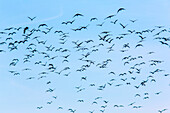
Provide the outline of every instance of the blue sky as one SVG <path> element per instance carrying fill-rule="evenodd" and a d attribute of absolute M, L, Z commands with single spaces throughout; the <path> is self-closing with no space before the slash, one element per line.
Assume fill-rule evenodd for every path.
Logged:
<path fill-rule="evenodd" d="M 7 51 L 0 53 L 0 91 L 1 89 L 0 98 L 1 113 L 28 113 L 32 112 L 37 113 L 64 113 L 71 112 L 67 109 L 76 109 L 76 113 L 87 113 L 94 110 L 94 113 L 102 112 L 99 110 L 105 110 L 105 113 L 137 113 L 155 113 L 159 110 L 170 109 L 169 89 L 170 85 L 169 76 L 165 77 L 164 74 L 170 73 L 169 68 L 170 60 L 169 47 L 160 44 L 159 40 L 153 40 L 153 35 L 165 28 L 165 29 L 169 30 L 170 17 L 170 0 L 150 0 L 146 1 L 138 0 L 126 0 L 128 1 L 120 0 L 119 1 L 113 0 L 74 0 L 74 2 L 70 0 L 66 1 L 58 0 L 50 0 L 46 1 L 42 0 L 17 0 L 13 1 L 5 0 L 0 0 L 0 27 L 1 25 L 0 31 L 4 31 L 5 28 L 14 27 L 22 27 L 13 38 L 15 40 L 21 40 L 22 38 L 23 28 L 27 26 L 31 29 L 36 28 L 41 24 L 46 23 L 48 28 L 53 27 L 51 32 L 46 35 L 41 33 L 33 34 L 31 37 L 40 36 L 39 40 L 47 40 L 46 45 L 47 46 L 53 45 L 55 49 L 60 47 L 71 50 L 70 52 L 62 53 L 52 51 L 47 53 L 52 57 L 59 56 L 54 60 L 48 60 L 36 52 L 35 55 L 30 61 L 30 63 L 23 63 L 23 59 L 25 55 L 30 53 L 29 50 L 24 49 L 31 43 L 37 43 L 36 49 L 41 52 L 47 51 L 43 45 L 38 45 L 36 40 L 30 40 L 30 43 L 20 44 L 17 50 L 9 52 L 7 45 L 0 45 L 0 49 Z M 139 36 L 135 34 L 132 34 L 121 40 L 114 39 L 113 42 L 116 45 L 113 47 L 114 51 L 109 53 L 107 48 L 113 45 L 100 41 L 98 35 L 103 31 L 111 31 L 114 38 L 125 32 L 126 34 L 128 29 L 138 31 L 150 29 L 156 29 L 153 33 L 143 34 L 143 37 L 148 37 L 142 43 L 144 47 L 135 48 L 136 43 L 139 41 Z M 86 54 L 88 52 L 77 52 L 72 41 L 83 41 L 93 39 L 96 42 L 87 44 L 83 42 L 82 46 L 89 48 L 89 51 L 93 50 L 92 46 L 102 43 L 105 45 L 93 48 L 100 51 L 92 53 L 87 59 L 95 60 L 95 65 L 92 65 L 87 71 L 81 72 L 75 72 L 85 63 L 77 59 L 82 58 L 82 54 Z M 38 61 L 49 64 L 52 63 L 57 67 L 57 71 L 64 69 L 66 67 L 71 67 L 71 69 L 64 72 L 60 75 L 54 73 L 48 72 L 47 67 L 43 67 L 40 65 L 33 64 Z M 156 82 L 150 82 L 144 87 L 138 89 L 134 88 L 135 85 L 139 85 L 142 81 L 147 79 L 151 72 L 158 68 L 166 71 L 164 71 L 154 75 Z M 128 72 L 129 68 L 135 64 L 145 62 L 146 64 L 139 67 L 142 70 L 140 74 L 127 75 L 122 77 L 118 75 L 125 72 Z M 62 45 L 59 42 L 60 35 L 53 33 L 57 30 L 62 30 L 67 33 L 68 31 L 70 36 L 66 38 L 66 44 Z M 133 57 L 143 56 L 143 59 L 139 59 L 124 66 L 122 58 L 130 55 Z M 112 62 L 109 62 L 106 69 L 100 69 L 96 64 L 107 60 L 112 58 Z M 87 30 L 83 30 L 79 32 L 75 32 L 71 29 L 89 25 Z M 124 53 L 119 51 L 123 49 L 122 46 L 127 43 L 130 43 L 130 49 Z M 165 61 L 155 66 L 150 66 L 150 60 L 158 60 Z M 20 59 L 16 66 L 8 66 L 14 58 Z M 70 21 L 75 19 L 75 23 L 72 25 L 62 25 L 62 21 Z M 71 54 L 68 58 L 69 63 L 62 63 L 62 56 Z M 46 77 L 38 80 L 42 71 L 50 73 Z M 19 76 L 15 76 L 7 71 L 15 70 L 21 74 Z M 133 102 L 135 102 L 134 106 L 143 106 L 139 109 L 135 109 L 128 105 Z M 8 35 L 0 35 L 0 42 L 4 42 Z M 126 79 L 132 84 L 128 87 L 120 78 Z M 72 18 L 75 13 L 80 13 L 84 15 L 83 17 Z M 98 86 L 104 85 L 107 84 L 104 90 L 101 91 L 97 90 Z M 117 15 L 109 20 L 104 20 L 107 16 L 115 14 Z M 111 87 L 107 83 L 113 78 L 116 79 Z M 163 37 L 169 38 L 169 32 L 160 34 Z M 78 85 L 81 89 L 85 88 L 86 89 L 78 93 L 76 88 Z M 144 100 L 144 93 L 149 93 L 149 99 Z M 118 18 L 118 25 L 114 25 L 109 21 L 114 21 Z M 95 101 L 99 104 L 92 104 L 95 100 L 96 97 L 101 97 L 103 98 Z M 122 7 L 126 9 L 116 14 L 117 10 Z M 127 25 L 127 28 L 123 29 L 119 24 L 120 23 Z M 92 17 L 98 18 L 97 21 L 89 22 Z M 108 75 L 110 71 L 114 71 L 117 75 Z M 123 108 L 115 108 L 114 105 L 123 105 Z M 31 22 L 27 17 L 37 17 Z M 23 71 L 24 68 L 30 68 L 32 71 Z M 46 92 L 50 88 L 55 90 L 50 93 Z M 102 28 L 95 25 L 100 24 L 104 22 Z M 132 76 L 138 78 L 134 81 L 130 79 Z M 138 19 L 134 24 L 128 20 L 134 20 Z M 141 95 L 141 97 L 134 97 L 136 93 Z M 160 29 L 154 26 L 166 26 Z M 81 77 L 87 77 L 87 81 L 81 79 Z M 96 86 L 91 88 L 90 86 L 93 82 Z M 117 87 L 114 86 L 119 84 L 123 84 L 123 86 Z M 84 103 L 76 102 L 80 100 L 83 99 Z M 35 79 L 27 80 L 30 77 L 35 77 Z M 152 51 L 156 52 L 154 54 L 148 55 Z M 161 91 L 160 95 L 155 95 L 155 93 L 159 92 Z M 58 107 L 63 107 L 63 110 L 58 110 Z M 71 74 L 68 76 L 62 76 L 67 73 Z M 107 104 L 102 101 L 109 100 Z M 57 100 L 52 97 L 57 95 Z M 105 109 L 100 107 L 107 105 Z M 36 109 L 43 105 L 42 109 Z M 51 84 L 46 83 L 51 80 Z M 52 102 L 52 104 L 47 104 L 47 102 Z M 169 110 L 164 112 L 168 113 Z"/>

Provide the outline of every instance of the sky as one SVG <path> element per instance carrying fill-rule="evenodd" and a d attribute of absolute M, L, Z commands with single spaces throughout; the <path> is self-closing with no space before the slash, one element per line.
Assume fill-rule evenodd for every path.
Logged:
<path fill-rule="evenodd" d="M 169 47 L 160 43 L 154 35 L 164 29 L 169 30 L 170 20 L 170 0 L 146 0 L 148 1 L 139 0 L 74 0 L 74 2 L 70 0 L 35 0 L 0 0 L 0 31 L 9 32 L 4 30 L 5 28 L 14 27 L 23 27 L 14 35 L 10 36 L 7 34 L 0 34 L 0 42 L 5 42 L 8 44 L 1 44 L 0 49 L 6 52 L 0 52 L 0 113 L 28 113 L 32 112 L 37 113 L 65 113 L 70 112 L 68 109 L 76 110 L 75 113 L 89 113 L 89 111 L 94 111 L 94 113 L 100 113 L 103 109 L 105 113 L 157 113 L 159 110 L 168 109 L 163 112 L 168 113 L 170 108 L 170 100 L 169 96 L 170 92 L 170 85 L 169 76 L 163 76 L 166 74 L 170 73 L 169 67 L 170 61 Z M 49 28 L 53 27 L 50 33 L 46 34 L 38 32 L 32 34 L 28 42 L 18 45 L 18 49 L 10 52 L 7 45 L 11 42 L 23 40 L 23 31 L 26 26 L 30 28 L 25 32 L 27 33 L 34 28 L 38 29 L 39 24 L 47 24 Z M 144 33 L 141 35 L 146 38 L 142 43 L 144 47 L 135 47 L 140 39 L 138 34 L 133 33 L 120 40 L 115 38 L 129 30 L 142 31 L 148 29 L 155 29 L 154 32 Z M 51 58 L 57 56 L 54 60 L 50 60 L 41 54 L 35 53 L 33 57 L 28 60 L 31 61 L 23 64 L 25 55 L 31 54 L 29 50 L 25 50 L 31 42 L 37 45 L 35 46 L 30 46 L 41 52 L 47 52 Z M 86 62 L 78 60 L 90 51 L 94 50 L 98 48 L 98 52 L 92 52 L 86 59 L 95 61 L 95 65 L 91 65 L 86 71 L 81 72 L 75 71 L 78 69 L 84 64 L 89 64 Z M 110 31 L 112 35 L 110 38 L 114 38 L 111 44 L 100 40 L 98 35 L 105 36 L 99 33 L 103 31 Z M 141 73 L 137 74 L 135 69 L 133 74 L 128 73 L 130 67 L 140 62 L 145 62 L 145 65 L 142 65 L 136 68 L 141 69 Z M 57 68 L 56 72 L 58 72 L 66 67 L 72 68 L 63 72 L 59 75 L 48 70 L 48 64 L 52 64 Z M 54 33 L 57 30 L 61 30 L 68 34 L 65 44 L 61 44 L 60 34 Z M 61 52 L 47 51 L 46 47 L 50 47 L 69 49 L 71 51 L 63 53 Z M 73 41 L 83 42 L 82 47 L 88 47 L 89 51 L 78 51 Z M 124 65 L 125 60 L 122 60 L 125 56 L 136 57 L 137 60 L 132 61 L 128 64 Z M 163 62 L 154 66 L 150 66 L 150 60 L 158 60 Z M 141 86 L 138 90 L 134 87 L 139 85 L 143 81 L 148 79 L 147 86 Z M 108 59 L 113 60 L 107 64 L 106 68 L 99 68 L 100 65 Z M 36 43 L 38 42 L 33 38 L 40 35 L 39 41 L 47 41 L 45 45 Z M 88 26 L 87 30 L 75 31 L 71 30 L 87 25 Z M 13 59 L 20 59 L 16 66 L 9 66 Z M 169 32 L 164 32 L 158 36 L 169 38 Z M 157 69 L 166 70 L 153 75 L 150 73 Z M 48 72 L 45 78 L 39 79 L 41 76 L 40 72 Z M 73 24 L 63 25 L 62 22 L 70 21 L 75 20 Z M 65 55 L 70 55 L 67 62 L 62 63 L 63 59 Z M 146 78 L 150 75 L 151 74 L 157 82 L 150 82 L 151 78 Z M 76 13 L 80 13 L 85 16 L 72 18 Z M 104 86 L 106 83 L 106 87 L 102 91 L 98 90 L 99 86 Z M 114 51 L 108 52 L 108 47 L 113 46 Z M 8 71 L 16 71 L 16 73 L 20 73 L 20 75 L 14 75 Z M 130 48 L 123 48 L 123 45 L 129 43 Z M 110 15 L 117 15 L 110 19 L 104 19 Z M 120 23 L 127 26 L 124 30 L 120 25 Z M 95 42 L 87 43 L 82 41 L 92 40 Z M 143 106 L 135 110 L 132 106 Z M 118 20 L 117 25 L 110 22 L 115 21 L 117 18 Z M 118 76 L 125 71 L 128 75 Z M 95 17 L 99 20 L 90 21 L 90 19 Z M 32 22 L 28 17 L 36 17 Z M 92 47 L 101 44 L 102 42 L 105 46 Z M 117 13 L 119 8 L 124 8 L 124 10 Z M 122 105 L 125 107 L 114 107 L 114 105 Z M 102 27 L 96 26 L 98 24 L 104 23 Z M 39 61 L 43 62 L 39 65 L 34 64 Z M 54 92 L 46 92 L 50 89 L 54 89 Z M 114 75 L 108 73 L 113 71 L 117 74 Z M 44 27 L 41 27 L 40 30 L 48 30 Z M 87 77 L 87 80 L 82 80 L 81 77 Z M 140 94 L 142 97 L 135 97 L 136 94 Z M 137 20 L 134 24 L 129 20 Z M 162 28 L 158 28 L 154 26 L 165 26 Z M 120 52 L 120 50 L 129 50 L 126 52 Z M 25 68 L 30 68 L 31 70 L 24 71 Z M 126 85 L 126 81 L 131 83 L 131 85 Z M 5 40 L 10 37 L 14 40 Z M 156 52 L 152 54 L 147 53 L 152 51 Z M 29 77 L 34 77 L 34 79 L 28 80 Z M 132 80 L 131 77 L 136 77 L 136 80 Z M 79 100 L 84 100 L 84 102 L 76 102 Z M 94 87 L 88 86 L 95 83 Z M 92 104 L 95 100 L 98 104 Z M 131 106 L 128 105 L 133 102 L 135 103 Z M 123 86 L 114 87 L 119 84 Z M 145 97 L 149 97 L 149 99 L 142 99 Z M 40 65 L 47 63 L 47 66 Z M 120 79 L 127 79 L 125 82 Z M 80 90 L 74 87 L 80 87 L 81 91 Z M 141 60 L 138 56 L 143 56 Z M 37 107 L 42 107 L 42 109 L 37 109 Z M 64 76 L 64 74 L 69 74 L 68 76 Z M 115 81 L 110 81 L 111 79 L 115 79 Z M 99 99 L 95 99 L 98 97 L 103 97 Z M 105 108 L 100 107 L 107 105 Z M 111 87 L 108 83 L 112 83 Z M 103 102 L 108 100 L 108 103 Z M 47 103 L 52 102 L 51 105 Z M 64 109 L 57 109 L 60 107 Z M 51 83 L 47 84 L 50 80 Z M 160 92 L 157 96 L 156 93 Z M 57 97 L 56 100 L 53 96 Z"/>

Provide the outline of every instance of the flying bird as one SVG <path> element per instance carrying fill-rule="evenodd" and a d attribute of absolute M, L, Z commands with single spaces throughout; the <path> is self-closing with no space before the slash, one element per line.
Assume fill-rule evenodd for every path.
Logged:
<path fill-rule="evenodd" d="M 96 18 L 91 18 L 90 21 L 99 20 Z"/>
<path fill-rule="evenodd" d="M 138 20 L 137 19 L 135 20 L 129 20 L 133 23 L 134 23 Z"/>
<path fill-rule="evenodd" d="M 42 109 L 44 107 L 41 106 L 39 107 L 36 108 L 38 109 Z"/>
<path fill-rule="evenodd" d="M 82 14 L 78 13 L 74 15 L 73 18 L 76 17 L 81 16 L 85 16 Z"/>
<path fill-rule="evenodd" d="M 44 26 L 48 27 L 47 24 L 41 24 L 37 27 L 39 28 Z"/>
<path fill-rule="evenodd" d="M 31 17 L 28 16 L 28 20 L 29 18 L 32 22 L 36 17 L 31 18 Z"/>
<path fill-rule="evenodd" d="M 115 16 L 116 15 L 109 15 L 111 16 L 107 16 L 104 20 L 109 19 Z"/>
<path fill-rule="evenodd" d="M 120 23 L 120 24 L 124 30 L 126 28 L 128 24 L 126 25 L 124 25 Z"/>
<path fill-rule="evenodd" d="M 117 11 L 118 14 L 120 11 L 126 10 L 123 8 L 119 8 Z"/>
<path fill-rule="evenodd" d="M 29 27 L 25 27 L 23 32 L 25 35 L 26 31 L 30 28 Z"/>

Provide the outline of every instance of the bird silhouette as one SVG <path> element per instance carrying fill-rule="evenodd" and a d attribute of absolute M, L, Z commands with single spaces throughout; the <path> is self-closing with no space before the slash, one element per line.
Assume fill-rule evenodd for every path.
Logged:
<path fill-rule="evenodd" d="M 128 24 L 124 26 L 124 25 L 120 23 L 120 24 L 124 30 L 126 28 Z"/>
<path fill-rule="evenodd" d="M 81 16 L 85 16 L 83 14 L 77 13 L 73 16 L 73 18 L 76 17 Z"/>
<path fill-rule="evenodd" d="M 28 20 L 29 18 L 32 22 L 36 17 L 31 18 L 31 17 L 28 16 Z"/>
<path fill-rule="evenodd" d="M 25 27 L 23 32 L 25 35 L 26 31 L 30 28 L 29 27 Z"/>
<path fill-rule="evenodd" d="M 125 8 L 119 8 L 117 11 L 118 14 L 119 12 L 125 10 Z"/>
<path fill-rule="evenodd" d="M 104 20 L 109 19 L 115 16 L 116 15 L 111 15 L 107 16 Z"/>

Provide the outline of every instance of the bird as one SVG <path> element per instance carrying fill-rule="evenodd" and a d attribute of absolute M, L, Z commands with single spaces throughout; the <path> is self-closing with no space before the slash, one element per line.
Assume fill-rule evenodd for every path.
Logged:
<path fill-rule="evenodd" d="M 163 113 L 165 111 L 169 109 L 164 109 L 162 110 L 158 110 L 159 113 Z"/>
<path fill-rule="evenodd" d="M 119 12 L 125 10 L 125 8 L 119 8 L 117 11 L 118 14 Z"/>
<path fill-rule="evenodd" d="M 6 28 L 3 30 L 11 30 L 15 28 L 13 27 L 9 27 L 11 28 Z"/>
<path fill-rule="evenodd" d="M 32 22 L 36 17 L 36 16 L 32 18 L 28 16 L 28 20 L 29 18 Z"/>
<path fill-rule="evenodd" d="M 97 24 L 96 26 L 101 26 L 99 27 L 104 26 L 102 25 L 106 22 L 102 22 L 101 24 Z"/>
<path fill-rule="evenodd" d="M 52 101 L 48 102 L 46 103 L 48 104 L 52 104 Z"/>
<path fill-rule="evenodd" d="M 93 101 L 92 104 L 97 104 L 97 102 L 95 101 Z"/>
<path fill-rule="evenodd" d="M 131 31 L 133 30 L 128 30 L 128 32 L 133 33 L 135 32 L 135 30 Z"/>
<path fill-rule="evenodd" d="M 94 17 L 89 20 L 91 21 L 98 20 L 98 19 Z"/>
<path fill-rule="evenodd" d="M 26 32 L 29 28 L 30 27 L 25 27 L 23 31 L 24 35 Z"/>
<path fill-rule="evenodd" d="M 84 102 L 84 100 L 79 100 L 76 102 Z"/>
<path fill-rule="evenodd" d="M 163 28 L 165 26 L 154 26 L 158 28 Z"/>
<path fill-rule="evenodd" d="M 36 108 L 38 109 L 42 109 L 44 107 L 40 106 L 38 107 Z"/>
<path fill-rule="evenodd" d="M 127 106 L 131 106 L 137 102 L 132 102 L 134 103 L 131 103 Z"/>
<path fill-rule="evenodd" d="M 138 44 L 134 47 L 136 48 L 139 47 L 143 47 L 143 45 L 142 44 Z"/>
<path fill-rule="evenodd" d="M 87 80 L 87 76 L 85 77 L 81 77 L 81 80 Z"/>
<path fill-rule="evenodd" d="M 50 84 L 51 82 L 52 81 L 48 81 L 47 84 Z"/>
<path fill-rule="evenodd" d="M 39 28 L 44 26 L 48 27 L 48 25 L 46 24 L 41 24 L 37 27 Z"/>
<path fill-rule="evenodd" d="M 81 16 L 85 16 L 83 14 L 77 13 L 73 16 L 73 18 L 76 17 Z"/>
<path fill-rule="evenodd" d="M 126 28 L 128 24 L 124 26 L 124 25 L 120 23 L 120 24 L 124 30 Z"/>
<path fill-rule="evenodd" d="M 74 110 L 70 108 L 70 109 L 67 110 L 71 112 L 74 113 L 75 113 L 76 110 Z"/>
<path fill-rule="evenodd" d="M 117 18 L 115 21 L 111 21 L 110 23 L 116 24 L 118 20 Z"/>
<path fill-rule="evenodd" d="M 105 108 L 104 110 L 99 110 L 103 113 L 105 112 Z"/>
<path fill-rule="evenodd" d="M 76 20 L 72 20 L 72 21 L 63 22 L 61 23 L 66 25 L 69 24 L 74 24 L 72 23 Z"/>
<path fill-rule="evenodd" d="M 111 15 L 107 16 L 104 20 L 109 19 L 115 16 L 116 15 Z"/>
<path fill-rule="evenodd" d="M 30 77 L 25 80 L 30 80 L 36 78 L 34 77 Z"/>
<path fill-rule="evenodd" d="M 133 23 L 134 23 L 138 20 L 137 19 L 135 20 L 129 20 Z"/>
<path fill-rule="evenodd" d="M 63 109 L 63 107 L 58 107 L 57 110 Z"/>
<path fill-rule="evenodd" d="M 0 45 L 8 44 L 6 42 L 0 42 Z M 6 41 L 7 41 L 7 40 L 6 39 Z"/>
<path fill-rule="evenodd" d="M 158 41 L 163 45 L 167 45 L 168 47 L 169 44 L 165 42 L 162 41 Z"/>
<path fill-rule="evenodd" d="M 0 50 L 0 52 L 7 52 L 4 50 Z"/>
<path fill-rule="evenodd" d="M 159 95 L 161 93 L 163 93 L 161 91 L 154 94 Z"/>

